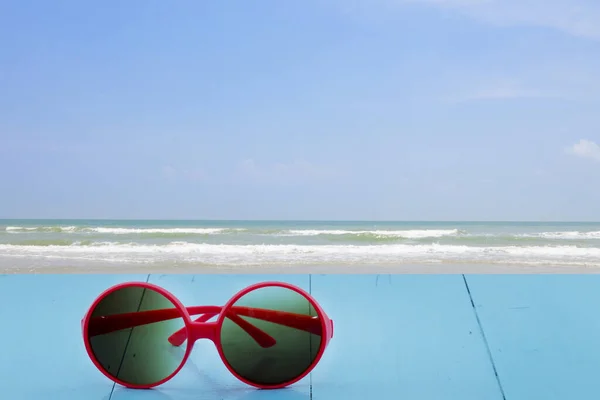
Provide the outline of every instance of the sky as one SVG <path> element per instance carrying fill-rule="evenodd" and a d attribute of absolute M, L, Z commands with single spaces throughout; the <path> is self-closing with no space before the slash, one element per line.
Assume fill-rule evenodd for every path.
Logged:
<path fill-rule="evenodd" d="M 531 220 L 600 221 L 600 3 L 596 0 L 396 0 L 208 1 L 112 0 L 91 3 L 74 0 L 3 0 L 0 7 L 0 218 L 415 220 Z"/>

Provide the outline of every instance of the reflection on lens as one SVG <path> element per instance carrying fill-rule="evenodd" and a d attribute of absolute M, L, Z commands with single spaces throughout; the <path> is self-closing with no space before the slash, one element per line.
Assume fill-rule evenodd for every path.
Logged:
<path fill-rule="evenodd" d="M 243 378 L 258 385 L 273 386 L 283 384 L 299 377 L 310 367 L 318 354 L 321 344 L 321 322 L 316 311 L 308 299 L 296 291 L 278 286 L 269 286 L 254 290 L 241 297 L 230 309 L 235 315 L 228 314 L 223 323 L 220 336 L 224 357 L 231 368 Z M 263 348 L 250 333 L 234 321 L 237 316 L 241 318 L 275 339 L 276 343 Z M 297 315 L 290 318 L 286 313 L 277 313 L 278 310 Z M 254 312 L 246 308 L 259 309 Z"/>
<path fill-rule="evenodd" d="M 113 291 L 101 300 L 92 312 L 88 326 L 88 338 L 93 355 L 107 373 L 125 383 L 136 385 L 151 385 L 157 383 L 170 376 L 181 364 L 185 354 L 186 343 L 178 348 L 173 346 L 167 341 L 170 335 L 185 326 L 184 321 L 173 303 L 161 294 L 151 289 L 139 286 L 123 288 Z M 152 310 L 171 310 L 166 320 L 148 323 L 138 318 L 141 316 L 148 316 L 148 313 L 135 313 Z M 138 322 L 137 326 L 132 327 L 132 321 L 136 321 L 136 315 Z M 125 328 L 117 326 L 120 323 L 130 326 Z M 119 314 L 134 313 L 127 316 Z"/>

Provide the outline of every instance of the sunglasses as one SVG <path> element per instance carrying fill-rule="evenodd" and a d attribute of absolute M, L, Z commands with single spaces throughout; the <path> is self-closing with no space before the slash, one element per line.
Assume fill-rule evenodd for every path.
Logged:
<path fill-rule="evenodd" d="M 333 335 L 333 323 L 313 297 L 301 288 L 282 282 L 265 282 L 252 285 L 238 292 L 223 306 L 202 306 L 186 307 L 172 294 L 159 286 L 144 282 L 129 282 L 116 285 L 106 290 L 94 301 L 81 322 L 85 346 L 89 356 L 97 368 L 112 381 L 128 388 L 145 389 L 165 383 L 177 374 L 186 362 L 196 341 L 203 338 L 213 341 L 224 364 L 233 375 L 246 384 L 265 389 L 281 388 L 293 384 L 307 375 L 318 363 Z"/>

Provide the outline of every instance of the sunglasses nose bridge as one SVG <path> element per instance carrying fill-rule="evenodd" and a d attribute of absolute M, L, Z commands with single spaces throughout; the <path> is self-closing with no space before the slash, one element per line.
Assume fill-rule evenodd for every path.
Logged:
<path fill-rule="evenodd" d="M 194 341 L 201 339 L 208 339 L 212 341 L 215 341 L 217 335 L 218 327 L 217 322 L 192 322 L 190 331 L 191 339 Z"/>

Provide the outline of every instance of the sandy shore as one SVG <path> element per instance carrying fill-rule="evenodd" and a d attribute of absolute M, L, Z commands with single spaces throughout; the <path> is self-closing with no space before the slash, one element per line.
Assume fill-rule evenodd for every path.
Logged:
<path fill-rule="evenodd" d="M 121 264 L 115 265 L 56 266 L 49 265 L 33 267 L 14 264 L 10 266 L 0 266 L 0 273 L 7 274 L 109 274 L 122 273 L 185 274 L 189 273 L 222 274 L 265 274 L 278 273 L 301 274 L 309 273 L 314 274 L 461 274 L 545 274 L 553 273 L 588 274 L 600 274 L 600 267 L 545 266 L 501 265 L 467 264 L 410 264 L 388 265 L 356 265 L 350 266 L 344 265 L 308 266 L 260 267 L 254 266 L 234 267 L 212 266 L 169 266 L 125 265 Z"/>

